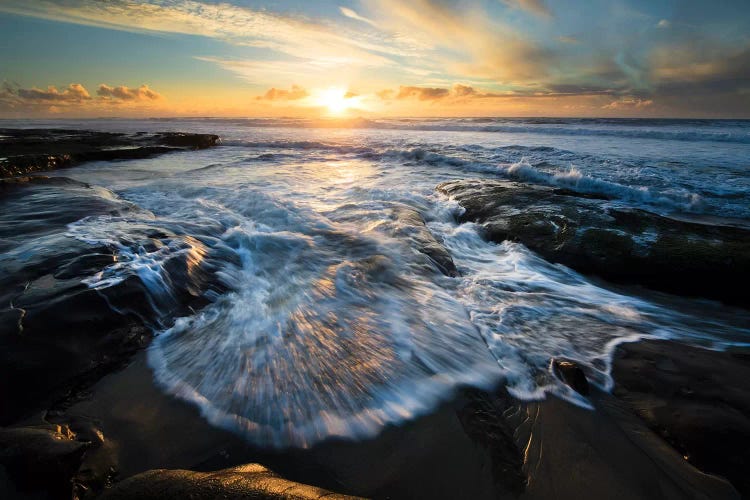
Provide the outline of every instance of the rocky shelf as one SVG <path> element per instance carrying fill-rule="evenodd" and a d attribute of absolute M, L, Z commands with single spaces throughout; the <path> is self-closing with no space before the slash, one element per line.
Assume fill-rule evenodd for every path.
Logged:
<path fill-rule="evenodd" d="M 151 133 L 139 132 L 134 134 L 57 129 L 0 129 L 0 178 L 6 178 L 69 167 L 89 161 L 108 161 L 147 158 L 174 151 L 204 149 L 217 145 L 220 141 L 219 136 L 212 134 L 182 133 L 176 132 Z"/>

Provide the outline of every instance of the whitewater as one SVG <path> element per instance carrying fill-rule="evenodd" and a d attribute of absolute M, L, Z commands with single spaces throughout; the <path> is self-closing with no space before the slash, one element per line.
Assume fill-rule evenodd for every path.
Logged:
<path fill-rule="evenodd" d="M 116 261 L 84 281 L 91 287 L 102 291 L 134 276 L 146 285 L 154 315 L 147 319 L 156 335 L 147 355 L 158 387 L 197 406 L 208 421 L 268 447 L 309 446 L 329 437 L 363 438 L 433 410 L 463 386 L 490 388 L 502 383 L 517 399 L 532 400 L 553 394 L 585 408 L 589 402 L 553 376 L 549 363 L 555 357 L 576 360 L 599 389 L 611 390 L 610 359 L 617 344 L 652 336 L 715 349 L 749 344 L 750 314 L 718 303 L 614 286 L 546 261 L 517 242 L 497 244 L 486 241 L 478 224 L 457 222 L 461 205 L 434 189 L 441 182 L 463 179 L 504 179 L 606 196 L 612 206 L 639 207 L 664 215 L 750 227 L 750 121 L 502 119 L 356 120 L 347 123 L 283 119 L 196 119 L 24 122 L 23 126 L 75 128 L 130 132 L 180 131 L 218 133 L 223 144 L 211 149 L 112 163 L 96 162 L 54 173 L 101 188 L 101 194 L 132 206 L 132 211 L 84 218 L 67 226 L 70 238 L 115 249 Z M 180 282 L 169 275 L 169 262 L 178 256 L 221 282 L 225 293 L 208 292 L 208 306 L 180 318 L 166 314 Z M 434 237 L 452 256 L 459 275 L 447 277 L 419 248 L 419 234 L 397 215 L 404 210 L 417 211 Z M 143 246 L 144 234 L 154 243 Z"/>

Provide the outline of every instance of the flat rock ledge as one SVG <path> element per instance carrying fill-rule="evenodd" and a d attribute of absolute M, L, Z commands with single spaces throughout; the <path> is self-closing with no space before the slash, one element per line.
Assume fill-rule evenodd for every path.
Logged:
<path fill-rule="evenodd" d="M 220 144 L 219 136 L 212 134 L 182 133 L 176 132 L 150 133 L 141 132 L 133 134 L 56 129 L 0 129 L 0 178 L 6 178 L 69 167 L 89 161 L 109 161 L 147 158 L 175 151 L 204 149 Z"/>

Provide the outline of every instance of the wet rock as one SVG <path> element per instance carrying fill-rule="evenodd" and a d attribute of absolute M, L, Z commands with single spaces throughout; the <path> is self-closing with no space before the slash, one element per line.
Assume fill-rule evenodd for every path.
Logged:
<path fill-rule="evenodd" d="M 254 499 L 282 500 L 287 499 L 341 499 L 356 498 L 335 493 L 319 488 L 287 480 L 258 464 L 248 464 L 237 467 L 207 473 L 184 470 L 151 470 L 129 478 L 117 484 L 100 497 L 104 500 L 113 500 L 139 498 L 144 500 L 153 499 L 163 500 L 193 498 Z"/>
<path fill-rule="evenodd" d="M 572 361 L 556 359 L 551 360 L 551 366 L 554 374 L 567 385 L 580 394 L 585 396 L 589 395 L 590 389 L 588 381 L 584 372 L 578 364 Z"/>
<path fill-rule="evenodd" d="M 158 134 L 160 141 L 169 146 L 181 147 L 193 149 L 204 149 L 215 146 L 220 142 L 219 135 L 208 134 L 178 133 L 174 132 L 172 133 L 164 133 Z"/>
<path fill-rule="evenodd" d="M 465 389 L 463 394 L 467 402 L 457 413 L 460 421 L 466 433 L 474 442 L 487 449 L 492 459 L 493 477 L 497 491 L 516 497 L 525 491 L 527 480 L 526 475 L 523 469 L 524 463 L 523 453 L 516 443 L 514 428 L 505 416 L 506 412 L 516 410 L 517 404 L 505 391 L 499 391 L 495 394 L 473 389 Z"/>
<path fill-rule="evenodd" d="M 451 256 L 447 249 L 437 240 L 427 227 L 424 220 L 419 212 L 411 207 L 403 206 L 398 206 L 393 208 L 393 215 L 400 225 L 399 232 L 412 239 L 415 243 L 418 251 L 427 255 L 443 274 L 450 277 L 454 277 L 458 276 L 458 272 Z"/>
<path fill-rule="evenodd" d="M 151 335 L 145 324 L 157 324 L 163 314 L 185 315 L 207 303 L 205 292 L 210 289 L 220 294 L 224 289 L 204 263 L 206 248 L 197 240 L 179 236 L 167 230 L 132 224 L 132 229 L 119 244 L 133 248 L 170 245 L 177 250 L 164 266 L 164 281 L 170 288 L 158 300 L 151 297 L 151 292 L 136 274 L 124 275 L 109 287 L 97 290 L 83 282 L 117 261 L 117 245 L 86 243 L 69 235 L 69 224 L 89 216 L 139 216 L 139 209 L 106 190 L 64 178 L 26 177 L 0 181 L 0 297 L 0 424 L 7 425 L 73 395 L 96 379 L 126 363 L 132 354 L 146 345 Z"/>
<path fill-rule="evenodd" d="M 750 494 L 750 478 L 747 474 L 747 465 L 750 461 L 750 388 L 747 383 L 750 378 L 750 363 L 746 352 L 719 352 L 666 341 L 647 340 L 635 343 L 624 344 L 618 347 L 619 355 L 615 360 L 612 371 L 616 385 L 613 393 L 629 405 L 632 411 L 694 466 L 705 472 L 725 477 L 746 497 Z"/>
<path fill-rule="evenodd" d="M 732 283 L 743 283 L 750 278 L 750 229 L 729 225 L 709 224 L 666 217 L 643 210 L 614 208 L 608 201 L 544 187 L 536 187 L 511 182 L 486 180 L 463 180 L 444 183 L 436 187 L 440 192 L 453 197 L 466 209 L 459 220 L 482 223 L 487 239 L 497 242 L 508 240 L 520 242 L 550 261 L 564 264 L 582 273 L 593 274 L 616 282 L 637 284 L 677 294 L 707 297 L 750 308 L 747 296 L 739 286 L 727 286 Z"/>
<path fill-rule="evenodd" d="M 75 439 L 75 434 L 66 426 L 51 425 L 38 427 L 0 428 L 0 464 L 5 470 L 7 478 L 17 492 L 25 494 L 37 493 L 45 493 L 51 498 L 71 498 L 72 486 L 71 478 L 79 467 L 88 445 Z"/>
<path fill-rule="evenodd" d="M 0 178 L 26 175 L 30 173 L 59 169 L 90 161 L 109 161 L 148 158 L 166 153 L 187 149 L 203 149 L 219 144 L 219 137 L 212 134 L 200 134 L 186 133 L 130 134 L 54 129 L 0 129 L 0 135 L 6 136 L 0 143 Z"/>

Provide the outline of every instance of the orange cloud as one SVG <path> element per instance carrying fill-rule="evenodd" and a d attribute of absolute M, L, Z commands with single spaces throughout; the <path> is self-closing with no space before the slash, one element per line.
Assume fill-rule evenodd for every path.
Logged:
<path fill-rule="evenodd" d="M 449 88 L 410 86 L 400 86 L 398 93 L 390 89 L 381 90 L 375 94 L 382 100 L 398 100 L 415 99 L 421 101 L 434 101 L 443 100 L 462 101 L 468 99 L 477 99 L 501 97 L 508 97 L 508 94 L 500 94 L 480 91 L 471 86 L 458 83 Z"/>
<path fill-rule="evenodd" d="M 68 102 L 78 102 L 91 99 L 89 92 L 80 83 L 74 83 L 69 85 L 66 89 L 60 91 L 54 86 L 50 86 L 45 90 L 34 87 L 30 89 L 16 89 L 15 93 L 19 98 L 32 101 L 45 101 Z M 6 86 L 5 90 L 10 93 L 14 93 L 12 88 Z"/>
<path fill-rule="evenodd" d="M 272 88 L 267 91 L 264 95 L 256 97 L 257 100 L 267 100 L 271 101 L 282 100 L 298 100 L 309 96 L 309 93 L 303 88 L 297 85 L 292 85 L 291 90 Z"/>
<path fill-rule="evenodd" d="M 160 99 L 161 95 L 154 91 L 144 84 L 137 88 L 130 88 L 123 85 L 115 87 L 112 87 L 102 83 L 97 91 L 97 95 L 102 98 L 117 99 L 125 101 L 144 100 L 153 100 Z"/>

